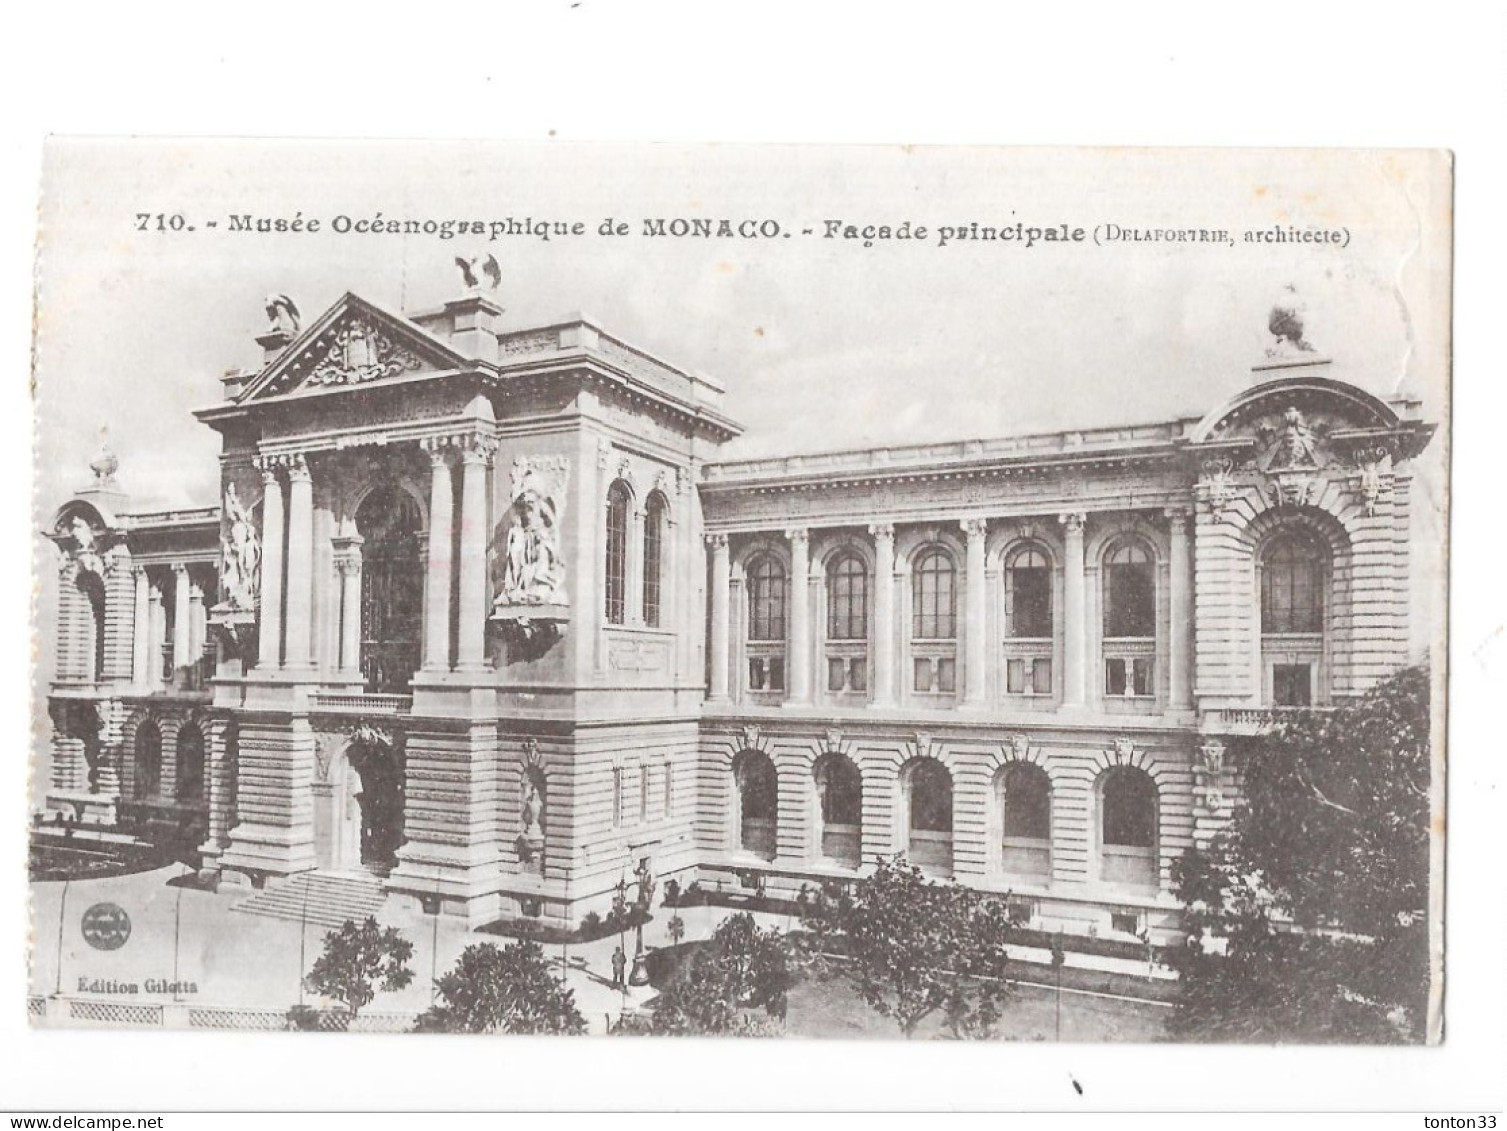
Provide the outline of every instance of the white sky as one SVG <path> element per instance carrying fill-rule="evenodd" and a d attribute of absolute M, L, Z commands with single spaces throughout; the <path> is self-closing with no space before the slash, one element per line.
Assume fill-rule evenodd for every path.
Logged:
<path fill-rule="evenodd" d="M 1291 282 L 1308 308 L 1308 337 L 1335 362 L 1335 374 L 1385 396 L 1404 384 L 1422 396 L 1432 419 L 1442 413 L 1447 244 L 1440 220 L 1446 201 L 1443 159 L 1410 154 L 847 148 L 466 146 L 118 142 L 54 146 L 44 179 L 39 288 L 39 503 L 44 514 L 79 484 L 105 424 L 136 507 L 214 502 L 217 437 L 189 413 L 218 399 L 225 368 L 256 363 L 266 294 L 288 292 L 310 320 L 348 288 L 389 309 L 431 306 L 460 292 L 453 256 L 481 251 L 484 240 L 330 233 L 333 216 L 581 219 L 589 235 L 546 242 L 518 236 L 487 245 L 504 265 L 500 299 L 514 328 L 585 309 L 612 331 L 676 364 L 705 370 L 728 386 L 725 409 L 749 431 L 724 451 L 728 457 L 993 435 L 1199 415 L 1248 383 L 1267 343 L 1267 311 Z M 830 218 L 872 223 L 991 224 L 1253 227 L 1278 223 L 1351 229 L 1349 248 L 1192 246 L 898 242 L 868 247 L 798 234 Z M 767 241 L 642 238 L 642 217 L 777 218 L 795 238 Z M 230 213 L 293 216 L 325 220 L 321 234 L 269 236 L 228 232 Z M 136 232 L 135 213 L 182 212 L 199 231 L 181 235 Z M 594 232 L 606 216 L 629 220 L 633 236 L 604 238 Z"/>

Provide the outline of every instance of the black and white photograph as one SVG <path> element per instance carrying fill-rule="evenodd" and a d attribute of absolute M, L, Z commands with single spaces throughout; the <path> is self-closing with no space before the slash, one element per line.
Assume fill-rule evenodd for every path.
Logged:
<path fill-rule="evenodd" d="M 1453 157 L 1445 150 L 1255 150 L 54 139 L 44 151 L 35 314 L 34 708 L 29 824 L 29 1024 L 47 1029 L 997 1042 L 1429 1045 L 1445 1033 L 1444 892 Z"/>

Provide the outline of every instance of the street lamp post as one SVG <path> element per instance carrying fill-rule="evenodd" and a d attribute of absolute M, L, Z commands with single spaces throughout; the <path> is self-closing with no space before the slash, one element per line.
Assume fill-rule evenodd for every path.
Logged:
<path fill-rule="evenodd" d="M 631 972 L 627 984 L 634 986 L 644 986 L 649 984 L 643 935 L 643 924 L 648 915 L 656 888 L 656 881 L 649 870 L 647 857 L 641 859 L 634 873 L 634 879 L 630 885 L 625 876 L 620 878 L 618 889 L 618 902 L 626 909 L 628 887 L 637 889 L 632 906 L 637 913 L 635 917 L 635 950 Z"/>

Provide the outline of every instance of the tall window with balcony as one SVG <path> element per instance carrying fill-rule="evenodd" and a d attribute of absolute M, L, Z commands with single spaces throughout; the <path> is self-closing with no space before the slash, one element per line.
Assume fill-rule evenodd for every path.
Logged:
<path fill-rule="evenodd" d="M 418 503 L 403 487 L 386 483 L 371 490 L 358 506 L 355 517 L 357 529 L 362 537 L 361 614 L 361 663 L 366 693 L 406 694 L 420 659 L 426 560 L 423 538 L 424 519 Z"/>
<path fill-rule="evenodd" d="M 662 627 L 663 553 L 667 508 L 664 496 L 657 490 L 648 496 L 645 511 L 643 546 L 643 607 L 644 625 L 653 628 Z"/>
<path fill-rule="evenodd" d="M 748 564 L 746 586 L 748 605 L 746 643 L 748 689 L 754 693 L 783 693 L 786 685 L 786 572 L 780 561 L 765 553 Z"/>
<path fill-rule="evenodd" d="M 1099 878 L 1107 882 L 1143 886 L 1156 884 L 1158 875 L 1158 795 L 1156 786 L 1148 774 L 1136 767 L 1122 766 L 1109 770 L 1098 780 L 1096 792 L 1099 810 Z"/>
<path fill-rule="evenodd" d="M 604 583 L 605 597 L 605 615 L 607 623 L 617 625 L 625 624 L 626 610 L 629 518 L 631 506 L 631 493 L 629 487 L 620 479 L 610 486 L 607 497 Z"/>
<path fill-rule="evenodd" d="M 1004 648 L 1005 690 L 1007 695 L 1047 699 L 1053 694 L 1053 575 L 1050 560 L 1044 548 L 1036 543 L 1028 543 L 1011 551 L 1007 557 L 1004 573 L 1005 593 L 1005 637 Z"/>
<path fill-rule="evenodd" d="M 1152 551 L 1140 541 L 1125 541 L 1112 546 L 1104 559 L 1103 604 L 1103 652 L 1104 694 L 1107 699 L 1152 701 L 1155 695 L 1156 611 L 1157 601 L 1156 562 Z"/>
<path fill-rule="evenodd" d="M 827 692 L 835 697 L 858 698 L 868 696 L 868 613 L 869 603 L 867 566 L 857 554 L 846 550 L 834 556 L 827 569 L 827 623 L 826 628 Z"/>
<path fill-rule="evenodd" d="M 1000 847 L 1000 867 L 1006 874 L 1041 878 L 1049 875 L 1051 867 L 1051 811 L 1052 789 L 1047 773 L 1038 766 L 1017 762 L 1006 767 L 997 778 L 1001 836 Z"/>
<path fill-rule="evenodd" d="M 840 753 L 829 753 L 818 760 L 813 768 L 818 806 L 820 856 L 824 859 L 850 869 L 858 868 L 861 860 L 862 788 L 860 772 L 850 758 Z"/>
<path fill-rule="evenodd" d="M 957 645 L 956 567 L 952 556 L 942 547 L 930 547 L 919 552 L 912 570 L 912 689 L 918 695 L 945 698 L 955 697 L 957 689 L 956 649 Z"/>
<path fill-rule="evenodd" d="M 759 751 L 745 750 L 734 759 L 733 770 L 736 805 L 735 829 L 737 850 L 768 860 L 775 859 L 777 839 L 777 780 L 775 768 L 768 756 Z"/>
<path fill-rule="evenodd" d="M 1324 701 L 1325 595 L 1329 561 L 1325 545 L 1306 531 L 1285 531 L 1271 538 L 1259 558 L 1262 663 L 1266 703 L 1276 707 L 1309 707 Z"/>
<path fill-rule="evenodd" d="M 949 770 L 939 762 L 930 758 L 916 758 L 901 770 L 900 780 L 903 798 L 902 810 L 905 815 L 905 853 L 910 862 L 932 875 L 951 876 L 953 868 L 953 782 Z"/>

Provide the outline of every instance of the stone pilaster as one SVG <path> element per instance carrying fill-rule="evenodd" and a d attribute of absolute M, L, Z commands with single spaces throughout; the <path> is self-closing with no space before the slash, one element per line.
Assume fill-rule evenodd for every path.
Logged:
<path fill-rule="evenodd" d="M 287 580 L 287 606 L 285 667 L 305 670 L 312 664 L 314 514 L 312 478 L 306 460 L 300 454 L 288 457 L 289 496 L 288 511 Z"/>
<path fill-rule="evenodd" d="M 793 704 L 805 704 L 811 702 L 811 628 L 807 576 L 809 572 L 809 531 L 804 528 L 793 528 L 785 532 L 791 551 L 791 566 L 788 599 L 788 654 L 786 660 L 788 701 Z"/>
<path fill-rule="evenodd" d="M 173 565 L 174 603 L 173 660 L 175 675 L 186 670 L 192 664 L 191 649 L 191 601 L 189 573 L 186 565 L 181 563 Z"/>
<path fill-rule="evenodd" d="M 874 539 L 875 557 L 873 644 L 873 661 L 872 702 L 879 706 L 893 705 L 895 698 L 895 668 L 894 645 L 895 634 L 894 531 L 892 524 L 870 525 L 869 530 Z"/>
<path fill-rule="evenodd" d="M 359 678 L 361 670 L 361 642 L 362 538 L 356 536 L 336 540 L 334 563 L 340 586 L 339 611 L 339 646 L 338 669 L 341 676 L 348 679 Z"/>
<path fill-rule="evenodd" d="M 1170 527 L 1169 577 L 1170 630 L 1169 651 L 1169 708 L 1173 710 L 1189 710 L 1192 704 L 1193 611 L 1191 546 L 1189 529 L 1190 515 L 1186 509 L 1171 508 L 1166 511 Z"/>
<path fill-rule="evenodd" d="M 281 663 L 284 532 L 284 490 L 278 475 L 276 462 L 266 457 L 256 460 L 263 479 L 262 526 L 262 551 L 260 589 L 260 611 L 258 641 L 258 668 L 268 671 L 278 669 Z"/>
<path fill-rule="evenodd" d="M 431 483 L 427 578 L 425 610 L 423 667 L 428 671 L 448 671 L 450 666 L 450 603 L 453 572 L 452 550 L 454 497 L 448 438 L 426 439 L 423 444 L 431 462 Z"/>
<path fill-rule="evenodd" d="M 238 766 L 235 807 L 238 821 L 230 831 L 230 845 L 221 858 L 222 871 L 242 873 L 247 876 L 284 876 L 316 867 L 313 820 L 314 735 L 306 718 L 296 716 L 283 720 L 258 721 L 248 718 L 238 724 Z"/>
<path fill-rule="evenodd" d="M 1082 707 L 1086 702 L 1087 673 L 1089 659 L 1086 652 L 1084 513 L 1070 513 L 1059 517 L 1064 529 L 1064 685 L 1063 703 L 1065 707 Z"/>
<path fill-rule="evenodd" d="M 708 534 L 706 540 L 712 551 L 710 665 L 710 685 L 707 698 L 717 702 L 726 702 L 729 697 L 729 626 L 731 583 L 730 557 L 727 536 L 723 534 Z"/>
<path fill-rule="evenodd" d="M 461 521 L 458 634 L 456 670 L 479 671 L 485 667 L 485 628 L 489 610 L 487 606 L 489 521 L 487 499 L 487 470 L 498 443 L 489 437 L 476 435 L 464 438 L 462 454 Z"/>
<path fill-rule="evenodd" d="M 151 585 L 146 566 L 137 565 L 132 568 L 134 587 L 132 667 L 132 683 L 141 689 L 150 685 L 152 668 L 150 655 L 151 639 Z"/>
<path fill-rule="evenodd" d="M 986 615 L 987 603 L 985 542 L 988 528 L 987 519 L 973 518 L 962 521 L 962 526 L 967 538 L 965 575 L 966 597 L 965 655 L 964 662 L 965 688 L 964 705 L 979 708 L 986 701 L 987 643 Z"/>

